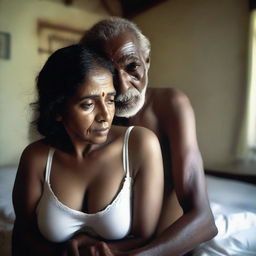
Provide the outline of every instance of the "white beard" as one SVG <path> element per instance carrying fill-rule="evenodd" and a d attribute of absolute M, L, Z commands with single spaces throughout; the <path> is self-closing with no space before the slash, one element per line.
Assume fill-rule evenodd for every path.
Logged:
<path fill-rule="evenodd" d="M 119 102 L 124 102 L 129 100 L 132 98 L 134 98 L 134 102 L 133 102 L 130 104 L 124 104 L 120 106 L 116 106 L 116 110 L 115 115 L 118 117 L 124 117 L 128 118 L 133 116 L 137 114 L 141 109 L 143 106 L 145 102 L 145 97 L 147 85 L 142 90 L 141 92 L 134 88 L 128 90 L 125 94 L 119 95 L 117 96 L 116 101 Z"/>

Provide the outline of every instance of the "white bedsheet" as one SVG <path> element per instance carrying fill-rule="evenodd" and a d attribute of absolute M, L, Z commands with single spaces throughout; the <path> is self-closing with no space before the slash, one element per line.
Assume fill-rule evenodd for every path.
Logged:
<path fill-rule="evenodd" d="M 217 236 L 213 239 L 200 245 L 194 252 L 193 256 L 249 256 L 256 255 L 256 186 L 248 183 L 215 177 L 208 175 L 206 178 L 210 203 L 214 216 L 216 225 L 219 231 Z"/>

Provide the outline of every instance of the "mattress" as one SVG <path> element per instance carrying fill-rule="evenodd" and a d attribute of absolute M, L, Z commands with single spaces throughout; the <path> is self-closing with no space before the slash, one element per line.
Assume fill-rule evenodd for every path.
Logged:
<path fill-rule="evenodd" d="M 205 243 L 203 243 L 194 250 L 193 256 L 249 256 L 256 255 L 256 186 L 248 183 L 206 175 L 206 180 L 210 204 L 214 215 L 216 225 L 218 229 L 218 235 L 213 239 Z"/>

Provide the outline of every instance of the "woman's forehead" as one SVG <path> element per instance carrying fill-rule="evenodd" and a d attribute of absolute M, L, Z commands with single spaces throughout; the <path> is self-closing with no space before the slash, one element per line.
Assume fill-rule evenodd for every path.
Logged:
<path fill-rule="evenodd" d="M 100 95 L 115 91 L 113 83 L 113 79 L 112 75 L 109 71 L 105 70 L 105 73 L 103 70 L 99 70 L 96 72 L 91 73 L 85 81 L 80 87 L 80 90 L 78 91 L 83 91 L 83 92 L 88 94 L 89 95 Z"/>

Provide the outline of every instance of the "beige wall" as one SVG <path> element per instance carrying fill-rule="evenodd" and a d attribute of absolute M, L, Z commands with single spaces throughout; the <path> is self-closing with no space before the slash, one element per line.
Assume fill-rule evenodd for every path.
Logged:
<path fill-rule="evenodd" d="M 186 92 L 191 100 L 196 115 L 198 138 L 206 168 L 223 169 L 234 160 L 236 140 L 241 119 L 242 103 L 245 91 L 248 13 L 248 0 L 169 0 L 141 14 L 133 19 L 150 39 L 152 43 L 152 60 L 150 74 L 150 87 L 166 87 L 171 86 L 179 88 Z M 83 29 L 89 27 L 98 20 L 107 15 L 102 9 L 83 11 L 73 8 L 68 8 L 51 0 L 0 0 L 0 31 L 10 32 L 12 37 L 11 54 L 11 60 L 0 60 L 0 165 L 17 162 L 23 148 L 29 143 L 28 132 L 30 118 L 29 105 L 33 98 L 34 79 L 40 68 L 37 48 L 38 42 L 36 31 L 37 18 L 43 19 Z"/>
<path fill-rule="evenodd" d="M 29 104 L 34 100 L 33 93 L 35 78 L 40 68 L 38 49 L 37 20 L 42 19 L 80 29 L 86 29 L 103 17 L 109 16 L 102 8 L 97 8 L 92 11 L 83 11 L 76 8 L 67 7 L 55 1 L 43 0 L 0 0 L 0 31 L 9 32 L 11 35 L 11 60 L 0 59 L 0 165 L 13 163 L 17 162 L 23 149 L 29 142 L 28 134 L 30 117 Z"/>
<path fill-rule="evenodd" d="M 150 39 L 152 43 L 152 49 L 150 77 L 150 87 L 176 87 L 182 89 L 190 98 L 196 114 L 198 139 L 206 167 L 214 169 L 222 169 L 234 160 L 236 143 L 241 119 L 241 112 L 246 83 L 247 34 L 248 20 L 248 0 L 169 0 L 149 10 L 133 19 Z"/>

